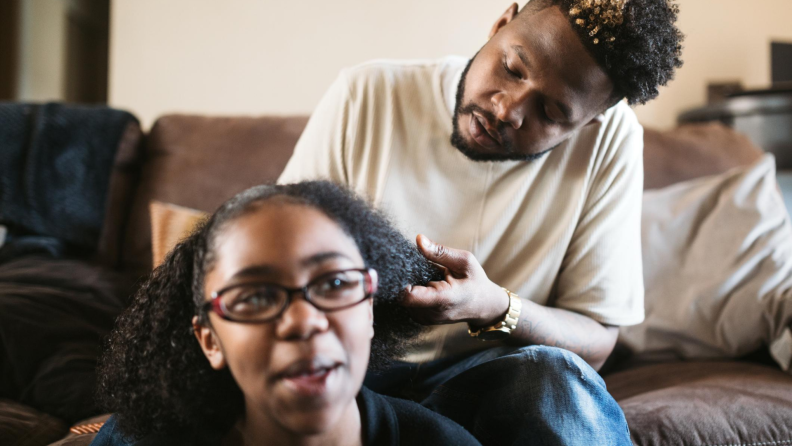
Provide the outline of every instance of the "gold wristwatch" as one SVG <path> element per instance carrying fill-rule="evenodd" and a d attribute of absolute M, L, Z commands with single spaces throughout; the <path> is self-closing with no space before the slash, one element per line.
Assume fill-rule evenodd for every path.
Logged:
<path fill-rule="evenodd" d="M 477 329 L 473 329 L 469 323 L 469 334 L 473 337 L 485 341 L 501 340 L 507 338 L 516 327 L 519 319 L 521 308 L 521 300 L 517 295 L 505 288 L 501 288 L 508 294 L 510 300 L 510 304 L 507 312 L 503 320 L 491 326 Z"/>

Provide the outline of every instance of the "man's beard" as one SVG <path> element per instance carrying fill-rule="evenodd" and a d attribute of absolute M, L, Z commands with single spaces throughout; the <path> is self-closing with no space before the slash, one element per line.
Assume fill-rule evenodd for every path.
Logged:
<path fill-rule="evenodd" d="M 533 161 L 541 158 L 554 149 L 557 145 L 539 153 L 531 154 L 515 153 L 513 142 L 505 134 L 505 123 L 499 120 L 490 112 L 472 103 L 463 106 L 464 89 L 468 72 L 476 56 L 468 62 L 462 73 L 457 89 L 454 113 L 452 118 L 453 130 L 450 140 L 451 144 L 469 159 L 475 161 Z M 473 148 L 464 138 L 459 128 L 459 116 L 466 114 L 471 115 L 471 119 L 475 119 L 472 115 L 473 110 L 487 117 L 490 122 L 497 123 L 497 129 L 503 142 L 501 146 L 504 153 L 484 153 Z"/>

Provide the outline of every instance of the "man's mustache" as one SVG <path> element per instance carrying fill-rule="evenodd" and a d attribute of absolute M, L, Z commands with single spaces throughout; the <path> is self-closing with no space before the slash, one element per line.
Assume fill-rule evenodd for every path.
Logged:
<path fill-rule="evenodd" d="M 458 110 L 458 114 L 467 114 L 472 115 L 474 111 L 485 118 L 499 134 L 501 142 L 501 148 L 507 153 L 513 153 L 514 149 L 513 142 L 507 133 L 506 125 L 507 124 L 500 120 L 491 112 L 471 102 Z"/>

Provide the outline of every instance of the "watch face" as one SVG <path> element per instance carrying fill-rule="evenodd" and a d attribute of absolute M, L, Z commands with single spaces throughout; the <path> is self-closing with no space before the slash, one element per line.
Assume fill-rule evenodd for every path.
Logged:
<path fill-rule="evenodd" d="M 488 341 L 495 341 L 505 339 L 509 337 L 510 333 L 504 331 L 498 330 L 492 330 L 490 331 L 486 331 L 479 334 L 478 336 L 481 340 Z"/>

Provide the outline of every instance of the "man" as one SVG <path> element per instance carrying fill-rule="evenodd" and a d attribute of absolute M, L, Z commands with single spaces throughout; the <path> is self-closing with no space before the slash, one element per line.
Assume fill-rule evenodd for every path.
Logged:
<path fill-rule="evenodd" d="M 623 415 L 592 368 L 599 369 L 615 346 L 619 326 L 637 324 L 644 318 L 640 242 L 640 217 L 642 186 L 642 129 L 628 105 L 652 100 L 681 64 L 681 34 L 675 26 L 677 7 L 662 0 L 533 0 L 520 11 L 515 3 L 494 23 L 489 40 L 471 60 L 456 58 L 410 62 L 376 61 L 343 71 L 316 109 L 279 182 L 327 178 L 353 187 L 391 215 L 406 234 L 415 236 L 424 256 L 447 269 L 446 280 L 408 289 L 404 303 L 417 321 L 433 327 L 402 366 L 368 381 L 376 389 L 414 398 L 462 424 L 484 442 L 616 444 L 630 443 Z"/>

